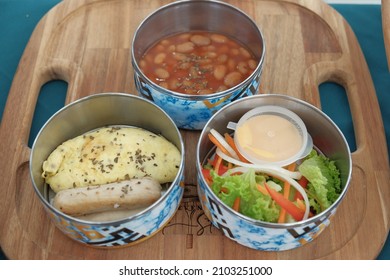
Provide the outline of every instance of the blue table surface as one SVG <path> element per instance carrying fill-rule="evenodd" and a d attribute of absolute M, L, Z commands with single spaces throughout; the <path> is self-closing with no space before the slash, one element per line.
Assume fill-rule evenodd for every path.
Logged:
<path fill-rule="evenodd" d="M 44 14 L 45 14 L 61 0 L 0 0 L 0 118 L 2 117 L 8 94 L 16 70 L 25 47 L 35 27 Z M 387 146 L 390 147 L 390 90 L 390 74 L 387 64 L 383 37 L 380 5 L 354 5 L 336 4 L 332 5 L 348 22 L 354 31 L 362 49 L 369 67 L 379 102 L 387 140 Z M 347 100 L 342 88 L 336 84 L 325 83 L 320 86 L 322 110 L 329 115 L 340 128 L 346 137 L 352 151 L 356 150 L 352 121 L 349 115 L 344 113 L 349 109 Z M 29 145 L 30 145 L 41 127 L 51 115 L 63 106 L 67 86 L 66 82 L 52 82 L 42 87 L 36 109 L 30 134 Z M 389 236 L 381 252 L 378 256 L 377 260 L 390 260 L 390 238 Z M 53 99 L 49 93 L 54 90 L 62 92 L 62 96 Z M 7 258 L 0 249 L 0 260 L 6 260 Z M 334 106 L 336 101 L 346 110 L 340 110 L 340 106 Z"/>

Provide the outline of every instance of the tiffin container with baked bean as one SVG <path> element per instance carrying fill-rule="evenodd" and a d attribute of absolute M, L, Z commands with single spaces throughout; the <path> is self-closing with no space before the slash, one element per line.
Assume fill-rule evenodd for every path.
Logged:
<path fill-rule="evenodd" d="M 160 8 L 148 16 L 139 26 L 135 33 L 132 44 L 132 64 L 134 68 L 134 76 L 137 89 L 140 95 L 151 100 L 167 112 L 175 122 L 179 128 L 195 130 L 200 130 L 215 112 L 227 104 L 242 97 L 255 94 L 258 90 L 265 57 L 265 44 L 263 36 L 255 22 L 245 13 L 231 5 L 222 2 L 197 0 L 195 1 L 180 1 L 169 4 Z"/>

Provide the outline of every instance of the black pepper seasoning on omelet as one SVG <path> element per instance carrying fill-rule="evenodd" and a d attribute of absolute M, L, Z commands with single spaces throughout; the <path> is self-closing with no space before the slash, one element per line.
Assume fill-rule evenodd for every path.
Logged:
<path fill-rule="evenodd" d="M 173 181 L 177 173 L 181 158 L 180 152 L 175 146 L 160 135 L 153 134 L 149 131 L 143 129 L 131 127 L 105 127 L 95 131 L 88 133 L 65 142 L 51 154 L 43 166 L 43 175 L 47 182 L 56 192 L 62 189 L 86 186 L 92 183 L 97 184 L 104 184 L 134 178 L 151 177 L 162 183 Z"/>

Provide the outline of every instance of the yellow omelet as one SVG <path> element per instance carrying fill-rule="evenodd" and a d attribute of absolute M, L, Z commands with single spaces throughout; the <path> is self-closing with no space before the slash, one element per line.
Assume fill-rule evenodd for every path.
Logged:
<path fill-rule="evenodd" d="M 57 147 L 49 156 L 43 164 L 43 171 L 42 175 L 46 182 L 56 193 L 66 189 L 105 184 L 136 178 L 150 177 L 156 180 L 161 184 L 173 181 L 177 174 L 179 169 L 181 158 L 181 154 L 177 147 L 162 136 L 140 128 L 133 127 L 117 126 L 119 127 L 106 127 L 95 130 L 69 140 Z"/>

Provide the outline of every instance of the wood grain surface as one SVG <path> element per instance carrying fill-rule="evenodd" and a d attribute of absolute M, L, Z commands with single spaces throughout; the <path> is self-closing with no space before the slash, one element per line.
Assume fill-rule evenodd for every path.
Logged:
<path fill-rule="evenodd" d="M 357 149 L 352 155 L 353 171 L 350 189 L 328 228 L 314 241 L 298 249 L 281 252 L 266 252 L 252 250 L 237 244 L 222 235 L 205 217 L 198 201 L 196 191 L 195 151 L 199 132 L 182 131 L 186 146 L 185 196 L 179 210 L 171 222 L 158 234 L 142 243 L 124 248 L 110 250 L 87 247 L 72 240 L 60 232 L 49 219 L 34 192 L 29 175 L 29 150 L 27 143 L 35 107 L 41 86 L 47 81 L 61 79 L 69 83 L 66 104 L 84 96 L 102 92 L 123 92 L 136 95 L 130 57 L 130 50 L 133 33 L 142 20 L 150 13 L 170 1 L 112 0 L 64 0 L 45 15 L 36 27 L 22 57 L 13 81 L 2 120 L 0 135 L 0 245 L 10 259 L 373 259 L 378 255 L 386 239 L 390 224 L 390 173 L 384 130 L 374 87 L 366 62 L 356 38 L 346 21 L 333 9 L 321 1 L 301 0 L 279 1 L 253 0 L 227 1 L 241 9 L 254 19 L 263 32 L 267 46 L 267 50 L 260 93 L 280 93 L 300 98 L 321 108 L 318 87 L 322 82 L 333 81 L 342 85 L 346 90 L 353 120 Z"/>

